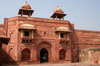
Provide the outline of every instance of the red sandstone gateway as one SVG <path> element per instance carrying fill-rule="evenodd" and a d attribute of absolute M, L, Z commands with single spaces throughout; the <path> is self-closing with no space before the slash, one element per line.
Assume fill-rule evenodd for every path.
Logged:
<path fill-rule="evenodd" d="M 62 10 L 63 9 L 57 8 L 55 9 L 53 15 L 50 17 L 54 19 L 38 18 L 31 17 L 31 16 L 34 11 L 31 7 L 27 2 L 23 4 L 23 6 L 19 10 L 18 14 L 22 16 L 20 16 L 9 18 L 5 18 L 4 21 L 4 25 L 1 27 L 0 28 L 1 31 L 5 33 L 6 37 L 10 37 L 10 41 L 9 41 L 8 45 L 3 45 L 0 51 L 0 62 L 4 64 L 27 64 L 42 63 L 46 62 L 53 63 L 68 63 L 79 62 L 79 52 L 80 49 L 84 49 L 94 47 L 99 47 L 100 45 L 100 41 L 98 40 L 100 37 L 100 32 L 95 31 L 77 30 L 74 29 L 74 25 L 69 22 L 68 20 L 64 20 L 64 16 L 66 16 Z M 81 58 L 82 56 L 83 58 L 84 53 L 80 56 Z M 96 38 L 97 37 L 99 38 Z"/>

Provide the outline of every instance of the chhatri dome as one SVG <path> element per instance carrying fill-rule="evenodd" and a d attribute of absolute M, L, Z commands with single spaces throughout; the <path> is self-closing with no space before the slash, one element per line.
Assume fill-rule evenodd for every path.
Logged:
<path fill-rule="evenodd" d="M 31 6 L 26 2 L 22 5 L 21 9 L 31 9 Z"/>
<path fill-rule="evenodd" d="M 51 17 L 51 18 L 56 19 L 54 18 L 59 19 L 65 19 L 63 18 L 67 15 L 63 13 L 65 12 L 60 8 L 59 9 L 58 7 L 54 9 L 53 14 Z"/>
<path fill-rule="evenodd" d="M 63 14 L 64 14 L 64 11 L 60 8 L 57 7 L 54 11 L 54 13 Z"/>
<path fill-rule="evenodd" d="M 18 14 L 22 16 L 24 15 L 31 16 L 34 11 L 35 10 L 32 10 L 31 6 L 26 2 L 22 5 L 21 10 L 20 8 Z"/>

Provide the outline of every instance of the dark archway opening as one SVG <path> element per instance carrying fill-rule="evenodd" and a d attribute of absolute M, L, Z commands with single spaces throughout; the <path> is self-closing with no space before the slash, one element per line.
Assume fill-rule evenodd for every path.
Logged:
<path fill-rule="evenodd" d="M 48 62 L 48 52 L 44 47 L 42 50 L 41 48 L 40 55 L 40 63 L 47 62 Z"/>

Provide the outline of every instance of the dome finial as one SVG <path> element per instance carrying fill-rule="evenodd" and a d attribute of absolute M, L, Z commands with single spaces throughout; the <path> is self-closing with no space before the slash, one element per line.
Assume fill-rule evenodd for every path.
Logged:
<path fill-rule="evenodd" d="M 27 4 L 27 1 L 26 2 Z"/>

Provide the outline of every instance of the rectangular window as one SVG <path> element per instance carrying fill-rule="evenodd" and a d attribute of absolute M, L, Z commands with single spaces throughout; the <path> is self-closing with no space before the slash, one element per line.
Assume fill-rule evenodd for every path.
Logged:
<path fill-rule="evenodd" d="M 33 37 L 33 34 L 32 33 L 34 32 L 30 31 L 25 31 L 27 30 L 23 31 L 23 37 Z"/>
<path fill-rule="evenodd" d="M 22 39 L 22 43 L 32 43 L 32 39 Z"/>
<path fill-rule="evenodd" d="M 61 38 L 66 38 L 66 33 L 60 33 L 59 36 Z"/>
<path fill-rule="evenodd" d="M 64 33 L 60 33 L 60 38 L 64 38 L 65 36 L 65 34 Z"/>
<path fill-rule="evenodd" d="M 61 33 L 63 32 L 59 33 L 59 37 L 60 39 L 63 38 L 68 38 L 68 34 L 66 33 Z"/>
<path fill-rule="evenodd" d="M 34 36 L 34 32 L 31 30 L 24 30 L 22 31 L 21 32 L 21 40 L 22 38 L 21 42 L 24 43 L 32 43 L 33 41 Z"/>
<path fill-rule="evenodd" d="M 28 32 L 30 31 L 24 31 L 24 36 L 27 36 L 28 37 L 30 33 Z"/>

